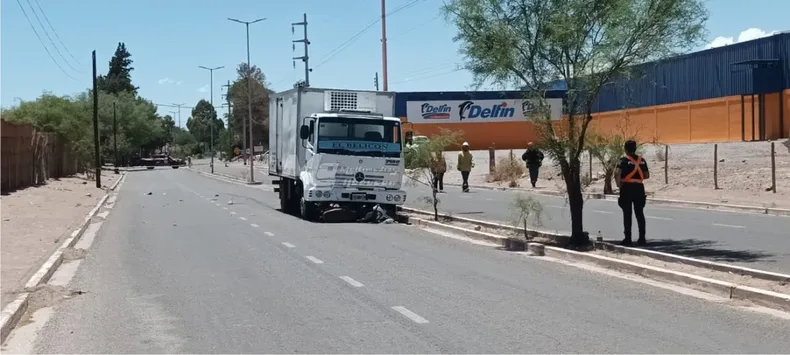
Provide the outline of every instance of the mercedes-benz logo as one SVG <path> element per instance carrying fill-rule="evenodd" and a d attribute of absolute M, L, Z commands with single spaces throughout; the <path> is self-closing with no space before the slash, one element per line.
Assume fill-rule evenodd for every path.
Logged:
<path fill-rule="evenodd" d="M 360 182 L 364 180 L 365 179 L 365 175 L 361 172 L 357 172 L 354 177 L 357 182 Z"/>

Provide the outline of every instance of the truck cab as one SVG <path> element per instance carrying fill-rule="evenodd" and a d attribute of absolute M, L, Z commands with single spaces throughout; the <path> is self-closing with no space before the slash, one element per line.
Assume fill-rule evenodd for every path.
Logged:
<path fill-rule="evenodd" d="M 333 205 L 366 211 L 377 204 L 393 215 L 395 207 L 404 203 L 406 195 L 401 189 L 404 165 L 401 155 L 402 149 L 400 119 L 367 112 L 347 111 L 316 113 L 307 118 L 300 129 L 300 137 L 303 141 L 307 152 L 307 163 L 300 175 L 303 191 L 300 202 L 300 213 L 308 218 Z"/>
<path fill-rule="evenodd" d="M 270 107 L 270 115 L 273 119 L 270 129 L 270 141 L 275 143 L 270 152 L 269 173 L 277 176 L 275 191 L 279 193 L 282 210 L 297 213 L 306 220 L 318 220 L 326 210 L 341 208 L 355 213 L 361 217 L 378 205 L 390 215 L 395 216 L 395 206 L 405 203 L 406 194 L 401 188 L 405 163 L 402 158 L 401 124 L 400 119 L 385 115 L 392 112 L 392 97 L 390 93 L 359 92 L 308 88 L 297 88 L 295 92 L 279 93 Z M 375 111 L 377 101 L 382 108 L 385 113 Z M 338 107 L 338 102 L 345 103 L 347 107 Z"/>

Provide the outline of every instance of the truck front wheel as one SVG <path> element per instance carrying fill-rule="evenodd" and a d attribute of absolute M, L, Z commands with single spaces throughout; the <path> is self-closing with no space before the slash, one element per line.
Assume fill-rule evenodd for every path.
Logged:
<path fill-rule="evenodd" d="M 301 217 L 305 220 L 309 221 L 313 221 L 317 220 L 318 213 L 316 204 L 312 202 L 306 201 L 303 196 L 300 200 L 300 211 Z"/>

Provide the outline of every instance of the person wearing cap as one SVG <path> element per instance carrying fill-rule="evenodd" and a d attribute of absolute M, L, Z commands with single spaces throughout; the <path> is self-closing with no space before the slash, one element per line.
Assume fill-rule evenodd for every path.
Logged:
<path fill-rule="evenodd" d="M 461 172 L 462 178 L 462 192 L 468 192 L 469 190 L 468 180 L 471 170 L 474 166 L 473 160 L 473 156 L 469 150 L 469 145 L 467 141 L 462 144 L 462 151 L 458 155 L 457 170 Z"/>
<path fill-rule="evenodd" d="M 634 140 L 629 140 L 624 143 L 625 156 L 621 158 L 619 164 L 615 170 L 616 184 L 619 188 L 619 193 L 618 204 L 623 211 L 624 225 L 624 233 L 625 237 L 621 244 L 626 245 L 632 245 L 632 209 L 637 221 L 639 234 L 637 244 L 642 245 L 646 244 L 646 224 L 644 212 L 644 208 L 646 204 L 646 194 L 644 186 L 644 180 L 650 176 L 647 164 L 643 157 L 636 154 L 637 144 Z"/>
<path fill-rule="evenodd" d="M 536 183 L 538 179 L 539 171 L 540 167 L 542 166 L 542 162 L 544 158 L 544 155 L 538 148 L 534 147 L 533 142 L 528 142 L 528 148 L 522 156 L 522 160 L 525 162 L 529 172 L 530 180 L 532 187 L 536 187 Z"/>

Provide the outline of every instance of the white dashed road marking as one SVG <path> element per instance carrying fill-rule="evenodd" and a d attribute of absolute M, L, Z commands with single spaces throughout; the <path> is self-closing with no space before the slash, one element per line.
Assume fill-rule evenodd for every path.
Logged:
<path fill-rule="evenodd" d="M 396 306 L 391 308 L 400 313 L 415 322 L 419 324 L 423 324 L 428 323 L 428 322 L 429 321 L 422 317 L 402 306 Z"/>
<path fill-rule="evenodd" d="M 664 217 L 652 216 L 646 216 L 647 219 L 665 220 L 669 221 L 670 220 L 674 220 L 671 218 Z"/>
<path fill-rule="evenodd" d="M 228 208 L 227 207 L 223 207 L 224 210 L 228 210 Z"/>
<path fill-rule="evenodd" d="M 355 287 L 361 287 L 365 286 L 361 283 L 348 276 L 341 276 L 340 278 L 345 281 L 351 285 Z"/>
<path fill-rule="evenodd" d="M 259 225 L 252 223 L 251 226 L 255 228 L 258 228 L 259 226 Z"/>
<path fill-rule="evenodd" d="M 240 220 L 242 220 L 246 221 L 247 219 L 244 217 L 239 217 Z"/>
<path fill-rule="evenodd" d="M 316 264 L 323 264 L 323 261 L 313 256 L 306 256 L 307 259 L 315 263 Z"/>
<path fill-rule="evenodd" d="M 290 248 L 295 248 L 295 245 L 292 244 L 287 242 L 283 242 L 282 244 L 287 247 Z"/>
<path fill-rule="evenodd" d="M 735 225 L 722 224 L 716 223 L 711 224 L 714 226 L 730 228 L 745 228 L 745 226 Z"/>
<path fill-rule="evenodd" d="M 266 231 L 266 232 L 263 233 L 266 235 L 272 237 L 274 236 L 274 233 Z"/>

